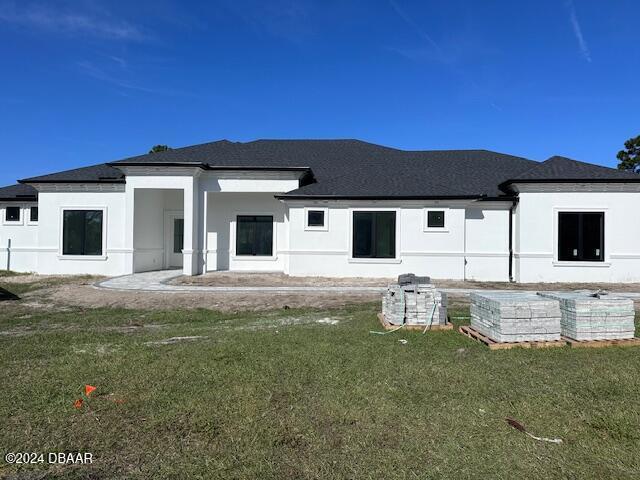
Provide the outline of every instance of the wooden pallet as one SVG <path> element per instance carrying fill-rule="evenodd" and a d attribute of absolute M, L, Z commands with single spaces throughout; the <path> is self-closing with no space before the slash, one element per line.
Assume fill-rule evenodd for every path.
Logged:
<path fill-rule="evenodd" d="M 452 330 L 454 327 L 452 323 L 448 322 L 443 325 L 439 324 L 435 324 L 428 327 L 426 331 L 433 331 Z M 401 326 L 388 323 L 382 313 L 378 313 L 377 316 L 384 330 L 390 330 L 397 329 Z M 424 331 L 426 326 L 427 325 L 413 324 L 406 324 L 403 326 L 403 330 L 415 330 Z"/>
<path fill-rule="evenodd" d="M 565 340 L 549 341 L 535 341 L 513 342 L 503 343 L 505 342 L 497 342 L 485 336 L 470 326 L 462 326 L 458 329 L 461 334 L 485 344 L 492 350 L 498 350 L 516 348 L 554 348 L 567 346 Z"/>
<path fill-rule="evenodd" d="M 640 338 L 636 337 L 629 339 L 615 339 L 593 340 L 577 340 L 562 336 L 562 338 L 571 348 L 599 348 L 613 346 L 636 346 L 640 345 Z"/>

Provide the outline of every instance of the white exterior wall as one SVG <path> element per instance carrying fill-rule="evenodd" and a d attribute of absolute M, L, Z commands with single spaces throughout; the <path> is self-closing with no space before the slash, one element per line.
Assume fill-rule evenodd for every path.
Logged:
<path fill-rule="evenodd" d="M 571 185 L 518 186 L 520 199 L 516 216 L 515 269 L 517 282 L 640 282 L 640 211 L 637 207 L 640 203 L 640 193 L 635 185 Z M 558 262 L 557 215 L 558 211 L 603 211 L 605 216 L 605 231 L 604 262 Z"/>
<path fill-rule="evenodd" d="M 37 206 L 37 203 L 7 202 L 9 203 L 0 203 L 0 270 L 10 270 L 24 272 L 35 272 L 38 268 L 38 224 L 30 221 L 30 206 Z M 5 208 L 8 206 L 20 208 L 20 221 L 16 222 L 5 222 L 6 216 Z"/>
<path fill-rule="evenodd" d="M 444 279 L 474 279 L 508 281 L 508 237 L 509 203 L 467 202 L 436 203 L 432 202 L 415 203 L 411 205 L 397 202 L 307 203 L 289 202 L 290 230 L 289 273 L 296 276 L 391 277 L 408 272 Z M 396 259 L 352 259 L 352 216 L 354 210 L 396 210 Z M 306 229 L 306 209 L 327 207 L 327 230 L 323 231 Z M 445 228 L 440 230 L 426 228 L 426 213 L 428 209 L 445 210 Z"/>
<path fill-rule="evenodd" d="M 38 260 L 37 272 L 44 274 L 75 274 L 120 275 L 126 271 L 125 263 L 128 252 L 125 245 L 125 194 L 121 185 L 107 191 L 39 191 Z M 103 209 L 103 255 L 99 257 L 71 257 L 62 255 L 62 212 L 64 208 Z"/>
<path fill-rule="evenodd" d="M 209 193 L 207 202 L 206 271 L 222 270 L 243 271 L 285 271 L 288 246 L 288 219 L 286 213 L 286 206 L 281 202 L 275 199 L 273 193 Z M 244 256 L 237 256 L 235 252 L 236 218 L 239 215 L 273 215 L 274 221 L 273 257 Z"/>

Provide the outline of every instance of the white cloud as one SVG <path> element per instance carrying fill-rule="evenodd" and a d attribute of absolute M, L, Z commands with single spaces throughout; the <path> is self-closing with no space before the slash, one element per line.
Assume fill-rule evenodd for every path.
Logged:
<path fill-rule="evenodd" d="M 576 10 L 574 5 L 573 0 L 567 0 L 566 4 L 569 14 L 569 20 L 571 24 L 572 28 L 580 49 L 580 53 L 587 62 L 592 62 L 591 54 L 586 41 L 583 35 L 581 27 L 577 17 Z"/>
<path fill-rule="evenodd" d="M 67 9 L 57 8 L 39 3 L 32 3 L 25 6 L 24 2 L 18 3 L 7 1 L 0 1 L 0 22 L 3 22 L 28 28 L 44 30 L 57 33 L 89 35 L 113 40 L 130 41 L 143 41 L 148 38 L 139 28 L 123 20 L 115 18 L 105 13 L 74 11 Z"/>

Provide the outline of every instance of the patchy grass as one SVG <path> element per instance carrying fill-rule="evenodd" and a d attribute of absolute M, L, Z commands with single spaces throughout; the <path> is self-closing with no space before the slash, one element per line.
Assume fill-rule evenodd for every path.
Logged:
<path fill-rule="evenodd" d="M 375 316 L 378 306 L 373 304 L 334 310 L 298 310 L 229 314 L 200 310 L 155 312 L 103 309 L 37 314 L 18 306 L 2 309 L 0 317 L 0 451 L 70 451 L 93 452 L 95 461 L 91 466 L 9 465 L 0 462 L 0 478 L 42 478 L 34 472 L 46 472 L 47 478 L 435 478 L 637 478 L 640 474 L 640 351 L 635 348 L 522 350 L 492 351 L 454 332 L 400 332 L 374 336 L 368 331 L 380 329 Z M 515 417 L 536 435 L 563 438 L 561 445 L 538 442 L 505 424 L 505 416 Z M 99 388 L 80 410 L 72 407 L 87 383 Z M 468 311 L 456 310 L 452 317 L 465 316 Z"/>
<path fill-rule="evenodd" d="M 17 272 L 10 270 L 1 270 L 0 268 L 0 278 L 5 277 L 10 277 L 21 276 L 30 275 L 27 273 Z"/>

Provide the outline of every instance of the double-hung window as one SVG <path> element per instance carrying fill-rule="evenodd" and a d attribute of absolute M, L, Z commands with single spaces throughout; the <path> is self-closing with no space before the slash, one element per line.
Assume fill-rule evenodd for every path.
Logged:
<path fill-rule="evenodd" d="M 63 255 L 103 256 L 103 210 L 69 210 L 63 210 L 63 236 L 62 241 L 63 245 L 62 252 Z"/>
<path fill-rule="evenodd" d="M 604 231 L 604 212 L 558 212 L 558 261 L 573 261 L 600 262 L 604 261 L 604 242 L 605 238 Z"/>
<path fill-rule="evenodd" d="M 353 211 L 353 244 L 352 246 L 353 258 L 395 258 L 396 254 L 396 211 Z"/>

